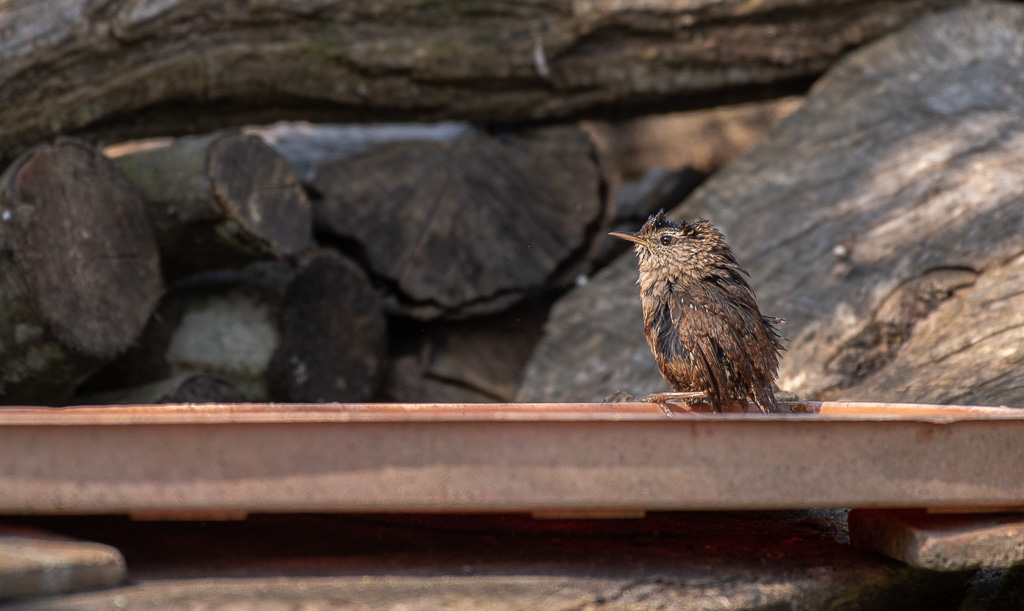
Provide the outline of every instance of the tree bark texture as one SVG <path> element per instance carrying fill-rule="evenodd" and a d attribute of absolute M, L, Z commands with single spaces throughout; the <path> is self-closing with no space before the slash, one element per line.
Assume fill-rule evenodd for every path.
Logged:
<path fill-rule="evenodd" d="M 763 313 L 789 319 L 781 331 L 790 339 L 780 365 L 780 386 L 805 398 L 1010 405 L 1024 406 L 1024 178 L 1024 5 L 990 4 L 930 17 L 848 56 L 816 84 L 802 108 L 776 126 L 757 145 L 707 181 L 672 215 L 689 218 L 704 215 L 724 231 L 741 264 L 748 269 Z M 545 336 L 527 369 L 519 400 L 594 400 L 620 388 L 638 394 L 665 389 L 643 337 L 634 255 L 629 253 L 554 307 Z"/>
<path fill-rule="evenodd" d="M 225 132 L 205 136 L 180 138 L 168 146 L 117 157 L 116 162 L 141 192 L 146 203 L 146 212 L 154 227 L 166 277 L 178 277 L 199 271 L 240 265 L 260 259 L 294 256 L 312 245 L 312 215 L 309 202 L 286 161 L 257 136 Z"/>
<path fill-rule="evenodd" d="M 0 16 L 0 159 L 6 159 L 55 134 L 96 134 L 108 142 L 135 136 L 189 132 L 289 118 L 348 121 L 463 119 L 482 123 L 511 123 L 711 105 L 728 98 L 752 98 L 802 88 L 845 52 L 927 12 L 965 3 L 957 0 L 913 0 L 899 3 L 832 0 L 769 0 L 755 4 L 725 0 L 648 0 L 640 3 L 586 0 L 537 0 L 530 2 L 424 3 L 408 0 L 374 2 L 270 0 L 254 4 L 200 2 L 196 0 L 94 2 L 90 0 L 64 0 L 57 2 L 10 2 Z"/>
<path fill-rule="evenodd" d="M 50 404 L 64 398 L 88 375 L 125 350 L 139 335 L 163 290 L 156 244 L 137 192 L 112 162 L 87 144 L 63 138 L 55 144 L 37 146 L 14 163 L 0 179 L 0 395 L 0 402 Z"/>
<path fill-rule="evenodd" d="M 380 145 L 363 154 L 318 166 L 313 181 L 315 222 L 322 237 L 358 252 L 369 270 L 389 288 L 389 304 L 393 311 L 419 318 L 457 317 L 497 311 L 555 284 L 564 283 L 571 270 L 588 262 L 593 238 L 603 230 L 612 207 L 604 170 L 590 138 L 577 127 L 553 127 L 494 135 L 476 131 L 449 141 L 408 141 Z"/>

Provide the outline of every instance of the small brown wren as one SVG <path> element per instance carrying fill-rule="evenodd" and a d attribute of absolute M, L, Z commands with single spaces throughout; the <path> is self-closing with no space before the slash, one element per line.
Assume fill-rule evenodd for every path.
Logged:
<path fill-rule="evenodd" d="M 677 222 L 666 220 L 663 210 L 648 219 L 638 233 L 611 232 L 612 236 L 633 242 L 639 261 L 639 279 L 646 339 L 665 381 L 674 392 L 651 395 L 645 399 L 665 406 L 666 401 L 682 399 L 704 399 L 716 413 L 737 400 L 750 400 L 764 412 L 779 411 L 772 386 L 776 378 L 782 339 L 775 326 L 785 321 L 761 315 L 753 291 L 744 276 L 750 276 L 737 262 L 723 235 L 705 219 Z"/>

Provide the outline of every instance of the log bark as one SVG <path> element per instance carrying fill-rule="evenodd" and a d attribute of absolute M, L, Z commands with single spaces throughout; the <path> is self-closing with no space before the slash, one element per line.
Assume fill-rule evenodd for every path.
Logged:
<path fill-rule="evenodd" d="M 165 274 L 169 279 L 205 270 L 242 265 L 260 259 L 294 256 L 312 245 L 312 215 L 308 199 L 285 160 L 257 136 L 223 132 L 206 136 L 181 138 L 167 146 L 117 157 L 116 162 L 141 192 L 146 203 L 146 210 L 155 230 Z"/>
<path fill-rule="evenodd" d="M 420 318 L 461 317 L 500 310 L 530 294 L 563 282 L 577 266 L 586 266 L 593 236 L 601 232 L 610 213 L 609 190 L 596 150 L 582 129 L 557 127 L 495 137 L 478 131 L 446 142 L 411 141 L 381 145 L 360 156 L 318 166 L 313 180 L 315 221 L 321 236 L 359 253 L 368 268 L 390 288 L 388 305 L 396 312 Z"/>
<path fill-rule="evenodd" d="M 225 379 L 252 401 L 312 402 L 368 400 L 377 387 L 383 370 L 387 343 L 386 326 L 381 301 L 359 266 L 335 254 L 323 251 L 295 267 L 280 261 L 256 264 L 241 270 L 226 270 L 187 279 L 166 296 L 135 348 L 90 381 L 88 393 L 125 386 L 139 386 L 184 373 L 204 373 Z"/>
<path fill-rule="evenodd" d="M 138 337 L 163 290 L 156 244 L 136 191 L 114 164 L 95 149 L 80 142 L 64 139 L 54 144 L 38 146 L 16 161 L 0 179 L 0 338 L 0 403 L 51 404 L 65 398 L 84 378 L 126 349 Z"/>
<path fill-rule="evenodd" d="M 651 0 L 641 4 L 558 0 L 512 6 L 497 2 L 423 4 L 414 0 L 387 0 L 366 8 L 357 3 L 329 0 L 310 4 L 284 0 L 270 0 L 253 5 L 200 3 L 193 0 L 135 3 L 67 0 L 58 4 L 8 3 L 0 17 L 0 159 L 9 159 L 32 144 L 58 133 L 95 134 L 109 142 L 136 136 L 190 132 L 291 118 L 307 118 L 325 121 L 357 121 L 466 119 L 476 122 L 524 122 L 713 105 L 723 101 L 765 97 L 801 89 L 845 52 L 927 12 L 967 3 L 959 0 L 916 0 L 896 3 L 835 0 L 773 0 L 757 3 Z"/>
<path fill-rule="evenodd" d="M 803 107 L 770 131 L 757 145 L 711 178 L 673 214 L 678 217 L 706 216 L 723 230 L 741 264 L 749 270 L 762 313 L 787 318 L 781 330 L 790 340 L 780 366 L 779 385 L 806 398 L 1024 406 L 1024 333 L 1024 241 L 1024 5 L 993 3 L 928 18 L 848 56 L 816 84 Z M 665 388 L 643 338 L 634 256 L 629 253 L 553 309 L 545 337 L 528 368 L 518 400 L 551 401 L 594 400 L 621 388 L 639 394 Z"/>

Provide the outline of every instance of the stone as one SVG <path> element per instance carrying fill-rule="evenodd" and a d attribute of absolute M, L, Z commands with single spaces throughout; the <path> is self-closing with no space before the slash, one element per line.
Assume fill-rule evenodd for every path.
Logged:
<path fill-rule="evenodd" d="M 39 532 L 4 528 L 0 530 L 0 601 L 23 597 L 42 596 L 117 586 L 124 581 L 125 574 L 125 562 L 119 551 L 112 547 L 98 543 L 79 541 Z"/>
<path fill-rule="evenodd" d="M 851 544 L 880 552 L 915 567 L 939 571 L 960 571 L 980 569 L 1006 569 L 1024 561 L 1024 514 L 1017 513 L 963 514 L 932 514 L 919 510 L 854 510 L 848 516 Z"/>
<path fill-rule="evenodd" d="M 662 208 L 668 209 L 673 207 L 682 201 L 707 178 L 707 174 L 687 165 L 677 170 L 668 170 L 659 167 L 653 168 L 647 172 L 639 179 L 622 183 L 616 194 L 616 206 L 614 223 L 619 224 L 626 222 L 642 222 Z"/>
<path fill-rule="evenodd" d="M 770 130 L 757 144 L 707 181 L 671 215 L 675 218 L 704 216 L 721 229 L 750 277 L 763 313 L 788 319 L 781 332 L 790 340 L 780 366 L 779 386 L 806 399 L 826 399 L 1024 405 L 1024 351 L 1019 349 L 1024 314 L 1019 291 L 1024 214 L 1024 6 L 1010 4 L 984 4 L 927 17 L 844 58 L 813 86 L 803 106 Z M 517 397 L 525 401 L 597 401 L 618 389 L 640 394 L 666 389 L 642 336 L 634 256 L 629 252 L 556 304 Z"/>
<path fill-rule="evenodd" d="M 1002 265 L 996 265 L 977 276 L 976 283 L 941 305 L 914 327 L 913 333 L 886 366 L 866 378 L 862 384 L 838 393 L 839 397 L 867 401 L 897 401 L 909 397 L 918 402 L 1024 406 L 1024 369 L 1020 366 L 1024 358 L 1024 294 L 1019 290 L 1024 284 L 1024 256 L 1018 256 Z M 974 272 L 955 272 L 968 276 Z"/>

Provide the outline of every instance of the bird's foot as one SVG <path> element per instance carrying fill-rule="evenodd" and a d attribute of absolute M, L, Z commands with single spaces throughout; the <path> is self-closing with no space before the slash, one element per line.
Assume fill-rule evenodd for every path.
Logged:
<path fill-rule="evenodd" d="M 668 417 L 673 417 L 674 413 L 669 405 L 670 402 L 685 401 L 692 399 L 706 398 L 706 393 L 702 391 L 695 391 L 693 392 L 670 392 L 654 393 L 643 398 L 643 402 L 648 402 L 657 403 Z"/>
<path fill-rule="evenodd" d="M 706 393 L 702 391 L 694 391 L 692 392 L 665 392 L 650 394 L 642 399 L 646 402 L 652 402 L 663 403 L 667 402 L 691 399 L 698 399 L 706 397 Z"/>

